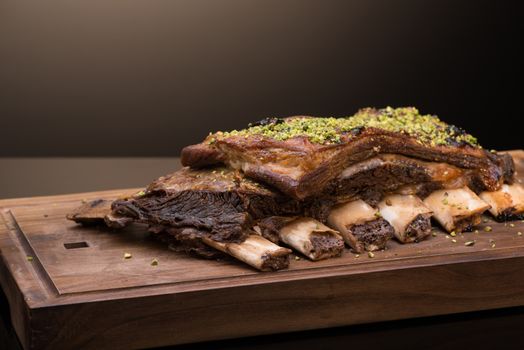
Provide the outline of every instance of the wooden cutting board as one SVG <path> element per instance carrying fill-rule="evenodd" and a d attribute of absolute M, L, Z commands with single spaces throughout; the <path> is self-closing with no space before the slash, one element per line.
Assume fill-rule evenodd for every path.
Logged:
<path fill-rule="evenodd" d="M 391 242 L 388 249 L 371 258 L 364 254 L 358 257 L 346 250 L 342 257 L 318 262 L 292 258 L 290 269 L 262 274 L 237 261 L 206 261 L 171 252 L 161 243 L 151 240 L 144 227 L 138 225 L 119 231 L 96 227 L 82 227 L 65 219 L 65 214 L 85 200 L 117 197 L 137 189 L 44 197 L 0 200 L 0 281 L 9 301 L 13 325 L 24 348 L 73 348 L 120 349 L 149 347 L 373 322 L 524 305 L 524 237 L 516 233 L 524 231 L 524 222 L 518 221 L 506 224 L 489 221 L 479 226 L 479 232 L 466 233 L 454 239 L 441 232 L 422 243 L 405 245 Z M 524 174 L 524 151 L 513 151 L 519 174 Z M 475 241 L 474 246 L 465 246 L 465 241 Z M 486 225 L 494 229 L 490 232 L 483 231 Z M 157 267 L 151 264 L 154 258 L 158 261 Z M 125 252 L 133 256 L 124 260 Z"/>

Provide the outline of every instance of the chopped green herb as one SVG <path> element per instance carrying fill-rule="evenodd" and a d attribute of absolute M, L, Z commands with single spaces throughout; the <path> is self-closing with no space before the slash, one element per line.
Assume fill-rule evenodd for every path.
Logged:
<path fill-rule="evenodd" d="M 227 132 L 218 132 L 208 136 L 207 141 L 210 144 L 225 138 L 235 136 L 243 137 L 250 136 L 259 136 L 281 141 L 297 137 L 306 137 L 311 143 L 326 144 L 337 144 L 353 137 L 355 130 L 358 134 L 363 128 L 373 128 L 406 134 L 415 137 L 419 143 L 434 146 L 458 143 L 468 144 L 474 147 L 479 147 L 477 139 L 466 133 L 461 129 L 443 122 L 436 116 L 420 114 L 416 108 L 411 107 L 397 108 L 388 107 L 383 109 L 366 108 L 359 111 L 353 116 L 340 118 L 328 117 L 309 118 L 303 117 L 298 117 L 282 119 L 276 118 L 269 118 L 263 123 L 240 130 L 234 130 Z"/>

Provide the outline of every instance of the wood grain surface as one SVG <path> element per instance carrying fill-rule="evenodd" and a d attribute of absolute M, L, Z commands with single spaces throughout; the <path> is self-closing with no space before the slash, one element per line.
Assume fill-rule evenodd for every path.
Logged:
<path fill-rule="evenodd" d="M 166 246 L 151 239 L 143 226 L 136 225 L 119 232 L 100 227 L 83 227 L 65 220 L 65 214 L 84 200 L 118 197 L 137 189 L 67 195 L 4 200 L 0 202 L 2 222 L 0 226 L 0 282 L 9 300 L 13 325 L 24 348 L 107 348 L 116 349 L 149 347 L 382 321 L 524 305 L 524 237 L 516 233 L 524 231 L 524 222 L 496 223 L 490 219 L 479 227 L 479 231 L 459 235 L 454 243 L 449 236 L 439 231 L 436 236 L 417 244 L 402 245 L 391 241 L 387 249 L 371 258 L 366 255 L 356 256 L 347 250 L 342 257 L 318 262 L 291 259 L 290 269 L 263 274 L 235 260 L 213 261 L 200 260 L 169 251 Z M 513 151 L 519 173 L 524 173 L 524 151 Z M 475 241 L 474 246 L 465 246 L 465 241 Z M 484 226 L 492 226 L 492 232 L 483 231 Z M 131 258 L 125 260 L 124 253 L 131 253 Z M 157 267 L 151 264 L 154 258 L 158 261 Z"/>

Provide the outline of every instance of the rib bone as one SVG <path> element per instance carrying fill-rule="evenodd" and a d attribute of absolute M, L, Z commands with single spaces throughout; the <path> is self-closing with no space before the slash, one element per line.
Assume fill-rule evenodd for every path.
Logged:
<path fill-rule="evenodd" d="M 377 205 L 383 218 L 393 226 L 395 236 L 401 243 L 408 243 L 421 240 L 427 237 L 431 231 L 431 224 L 430 220 L 432 213 L 430 209 L 417 197 L 413 195 L 404 195 L 394 194 L 386 197 Z"/>
<path fill-rule="evenodd" d="M 202 238 L 203 242 L 208 245 L 240 260 L 261 271 L 273 271 L 289 267 L 289 256 L 291 250 L 277 245 L 257 234 L 253 233 L 246 238 L 242 243 L 228 243 L 218 242 L 206 237 Z"/>
<path fill-rule="evenodd" d="M 263 236 L 273 241 L 277 238 L 277 241 L 281 241 L 303 254 L 312 260 L 319 260 L 333 257 L 340 256 L 344 248 L 344 243 L 343 239 L 338 232 L 331 229 L 315 219 L 304 217 L 286 218 L 288 217 L 271 217 L 260 221 L 259 226 Z"/>
<path fill-rule="evenodd" d="M 524 187 L 520 184 L 516 183 L 511 185 L 504 184 L 500 191 L 486 192 L 481 192 L 480 197 L 492 207 L 489 210 L 491 214 L 497 218 L 497 220 L 505 220 L 519 217 L 523 215 L 524 211 Z"/>
<path fill-rule="evenodd" d="M 455 231 L 462 231 L 469 230 L 474 226 L 480 223 L 481 219 L 481 214 L 491 207 L 482 200 L 472 191 L 467 187 L 457 189 L 439 190 L 432 193 L 424 200 L 424 204 L 432 210 L 435 218 L 448 232 Z"/>
<path fill-rule="evenodd" d="M 381 217 L 378 211 L 362 200 L 356 200 L 339 205 L 333 208 L 328 217 L 327 223 L 332 228 L 340 232 L 346 243 L 356 252 L 362 252 L 364 249 L 370 251 L 377 250 L 385 248 L 386 242 L 392 237 L 394 228 Z"/>

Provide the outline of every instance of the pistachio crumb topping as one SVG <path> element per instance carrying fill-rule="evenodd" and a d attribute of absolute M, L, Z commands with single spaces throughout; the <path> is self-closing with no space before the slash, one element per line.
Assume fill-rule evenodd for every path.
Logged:
<path fill-rule="evenodd" d="M 476 138 L 468 134 L 463 130 L 455 126 L 446 124 L 436 116 L 430 115 L 422 115 L 415 107 L 408 107 L 396 108 L 389 107 L 382 109 L 368 108 L 362 109 L 352 116 L 346 117 L 317 117 L 267 118 L 255 124 L 251 124 L 245 129 L 226 132 L 217 132 L 208 136 L 207 143 L 212 144 L 219 140 L 233 136 L 247 137 L 256 135 L 280 141 L 284 141 L 296 137 L 306 137 L 311 143 L 324 144 L 337 144 L 348 140 L 357 135 L 365 128 L 374 128 L 408 135 L 416 138 L 419 143 L 432 146 L 459 144 L 457 145 L 467 144 L 474 147 L 480 147 Z"/>

